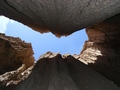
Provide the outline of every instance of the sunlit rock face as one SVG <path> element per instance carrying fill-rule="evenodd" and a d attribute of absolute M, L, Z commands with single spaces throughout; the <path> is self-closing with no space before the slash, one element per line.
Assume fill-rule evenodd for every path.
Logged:
<path fill-rule="evenodd" d="M 85 42 L 83 49 L 80 55 L 78 56 L 76 55 L 75 57 L 86 64 L 91 67 L 95 70 L 97 71 L 109 79 L 113 81 L 120 86 L 120 54 L 120 15 L 118 15 L 113 17 L 109 19 L 108 19 L 103 22 L 96 24 L 86 28 L 86 30 L 89 40 Z"/>
<path fill-rule="evenodd" d="M 86 64 L 81 63 L 80 61 L 69 55 L 65 55 L 61 56 L 60 54 L 54 54 L 50 52 L 47 52 L 47 53 L 41 56 L 35 65 L 33 69 L 31 69 L 32 71 L 29 76 L 25 80 L 20 83 L 16 85 L 11 85 L 5 86 L 4 83 L 1 87 L 0 85 L 1 90 L 120 90 L 120 88 L 117 86 L 112 82 L 99 74 L 85 65 Z"/>
<path fill-rule="evenodd" d="M 120 13 L 120 9 L 119 11 L 120 5 L 120 0 L 80 0 L 40 0 L 1 0 L 0 5 L 0 14 L 10 18 L 18 21 L 40 32 L 46 32 L 50 31 L 58 37 L 62 35 L 68 35 L 72 33 L 89 25 L 91 25 L 97 22 L 99 22 L 105 20 L 105 19 L 115 15 L 116 14 Z"/>
<path fill-rule="evenodd" d="M 20 40 L 19 38 L 15 38 L 7 36 L 3 35 L 5 34 L 0 34 L 0 74 L 2 74 L 9 71 L 15 70 L 21 66 L 23 64 L 24 64 L 26 65 L 26 69 L 27 68 L 33 65 L 34 63 L 33 51 L 30 43 L 25 43 L 25 42 Z"/>

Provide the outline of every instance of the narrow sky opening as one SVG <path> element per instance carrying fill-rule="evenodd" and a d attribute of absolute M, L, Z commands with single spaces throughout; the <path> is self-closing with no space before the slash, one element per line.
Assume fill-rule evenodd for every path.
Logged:
<path fill-rule="evenodd" d="M 22 41 L 23 40 L 27 42 L 32 43 L 33 50 L 34 52 L 34 56 L 37 61 L 39 57 L 39 56 L 47 52 L 48 51 L 54 52 L 56 53 L 60 52 L 59 53 L 63 54 L 67 53 L 72 54 L 79 54 L 81 51 L 83 47 L 84 42 L 88 39 L 86 33 L 84 29 L 76 32 L 66 37 L 62 36 L 64 37 L 58 38 L 54 36 L 54 35 L 50 33 L 40 34 L 40 33 L 35 31 L 28 27 L 20 23 L 9 19 L 4 17 L 0 17 L 0 29 L 1 27 L 0 31 L 1 33 L 5 33 L 7 36 L 20 37 Z"/>

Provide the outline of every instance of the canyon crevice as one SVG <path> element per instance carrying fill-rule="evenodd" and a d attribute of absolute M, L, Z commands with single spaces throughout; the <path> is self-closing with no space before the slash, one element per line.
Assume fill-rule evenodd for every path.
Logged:
<path fill-rule="evenodd" d="M 119 19 L 119 15 L 116 16 L 108 19 L 102 22 L 98 23 L 95 24 L 86 28 L 86 32 L 88 36 L 88 41 L 86 41 L 80 54 L 81 55 L 74 55 L 72 56 L 68 54 L 64 55 L 57 54 L 49 52 L 40 56 L 39 60 L 35 64 L 33 63 L 27 68 L 22 71 L 21 70 L 19 74 L 16 74 L 19 72 L 19 68 L 17 66 L 18 70 L 9 71 L 0 75 L 0 86 L 1 90 L 33 90 L 33 89 L 37 90 L 41 89 L 46 90 L 67 90 L 65 89 L 74 90 L 103 90 L 119 90 L 120 88 L 117 86 L 120 86 L 120 77 L 119 79 L 120 71 L 119 50 L 119 44 L 120 40 L 119 39 L 120 35 L 119 30 L 120 26 Z M 19 41 L 23 43 L 26 43 L 19 40 L 21 39 L 8 37 L 6 36 L 1 34 L 2 39 L 1 40 L 9 42 L 11 46 L 16 47 L 14 46 L 19 45 L 20 48 L 23 44 L 12 44 Z M 29 56 L 32 56 L 33 52 L 30 45 L 28 44 L 24 44 L 26 48 L 26 52 L 31 52 Z M 25 59 L 26 60 L 26 64 L 29 62 L 34 61 L 33 57 L 31 61 L 30 59 Z M 20 65 L 24 64 L 24 60 L 23 58 L 22 61 L 20 60 L 19 66 L 21 69 Z M 7 45 L 4 42 L 2 46 L 3 46 Z M 14 50 L 18 50 L 19 52 L 19 48 L 18 48 Z M 5 47 L 3 48 L 7 48 L 9 47 Z M 12 63 L 15 64 L 17 63 Z M 9 67 L 11 66 L 6 66 Z"/>
<path fill-rule="evenodd" d="M 35 64 L 34 60 L 32 47 L 30 43 L 26 43 L 18 38 L 9 37 L 4 35 L 5 34 L 0 34 L 0 90 L 120 90 L 120 48 L 120 6 L 120 0 L 72 0 L 49 0 L 51 1 L 45 0 L 15 0 L 1 0 L 0 5 L 0 15 L 3 15 L 11 19 L 13 19 L 22 23 L 41 33 L 48 32 L 50 31 L 58 37 L 65 35 L 65 36 L 70 34 L 83 28 L 86 28 L 86 32 L 89 39 L 84 43 L 83 49 L 79 55 L 73 55 L 73 56 L 66 54 L 67 55 L 62 55 L 49 52 L 40 56 L 39 60 Z"/>

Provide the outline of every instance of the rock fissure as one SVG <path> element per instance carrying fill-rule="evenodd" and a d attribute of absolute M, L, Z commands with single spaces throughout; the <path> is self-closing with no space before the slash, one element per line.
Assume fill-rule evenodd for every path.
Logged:
<path fill-rule="evenodd" d="M 29 19 L 30 19 L 30 18 L 26 16 L 26 15 L 19 11 L 14 7 L 10 4 L 9 5 L 9 1 L 8 0 L 4 0 L 6 4 L 18 13 L 22 15 L 23 16 L 24 16 Z M 19 5 L 16 1 L 16 3 L 20 6 L 20 3 Z M 23 6 L 21 6 L 21 7 L 22 7 Z"/>

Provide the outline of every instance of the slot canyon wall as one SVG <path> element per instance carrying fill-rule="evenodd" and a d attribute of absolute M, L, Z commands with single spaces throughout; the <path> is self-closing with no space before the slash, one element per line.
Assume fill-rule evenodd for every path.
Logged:
<path fill-rule="evenodd" d="M 18 68 L 23 64 L 27 65 L 26 66 L 26 68 L 27 68 L 33 65 L 35 60 L 34 59 L 33 54 L 34 54 L 32 50 L 31 44 L 29 43 L 25 43 L 25 41 L 21 41 L 21 39 L 20 38 L 16 38 L 8 36 L 3 35 L 5 34 L 0 34 L 0 63 L 1 61 L 0 66 L 0 75 L 6 72 L 16 70 Z"/>
<path fill-rule="evenodd" d="M 49 31 L 59 37 L 62 35 L 68 35 L 82 28 L 86 28 L 86 32 L 88 36 L 89 40 L 85 42 L 82 52 L 78 55 L 62 55 L 49 52 L 40 56 L 39 60 L 34 64 L 34 60 L 32 48 L 30 44 L 22 41 L 18 38 L 9 37 L 2 34 L 0 34 L 0 75 L 0 90 L 120 90 L 120 49 L 119 50 L 120 44 L 120 39 L 119 41 L 120 35 L 120 5 L 120 0 L 114 0 L 114 2 L 111 0 L 80 0 L 82 1 L 77 0 L 75 1 L 69 0 L 69 2 L 66 0 L 60 1 L 62 0 L 49 0 L 51 1 L 43 0 L 45 1 L 39 0 L 35 1 L 31 0 L 11 0 L 13 1 L 7 0 L 1 0 L 0 7 L 0 14 L 10 18 L 18 21 L 40 32 L 47 32 Z"/>
<path fill-rule="evenodd" d="M 48 52 L 40 57 L 38 61 L 34 64 L 33 52 L 30 45 L 24 42 L 17 38 L 8 37 L 2 34 L 0 35 L 1 45 L 1 55 L 5 54 L 4 51 L 8 52 L 8 51 L 12 52 L 21 53 L 22 54 L 19 59 L 15 58 L 20 54 L 15 54 L 11 55 L 11 54 L 12 53 L 7 54 L 9 58 L 3 57 L 5 58 L 0 60 L 4 60 L 1 64 L 1 67 L 7 65 L 6 67 L 9 68 L 12 66 L 16 65 L 17 70 L 13 69 L 13 71 L 9 70 L 4 73 L 3 72 L 0 76 L 0 86 L 1 90 L 37 90 L 41 89 L 46 90 L 67 90 L 65 89 L 74 90 L 119 90 L 120 82 L 120 71 L 119 50 L 119 44 L 120 40 L 119 39 L 120 35 L 119 31 L 120 25 L 119 21 L 120 21 L 119 17 L 120 17 L 119 15 L 117 15 L 104 21 L 93 25 L 86 28 L 86 32 L 88 36 L 89 40 L 84 43 L 83 49 L 80 55 L 73 55 L 73 56 L 66 54 L 67 55 L 62 55 L 49 52 Z M 27 64 L 30 62 L 32 62 L 32 64 L 28 66 L 30 67 L 23 70 L 20 68 L 25 68 L 19 66 L 23 64 Z M 9 65 L 6 63 L 10 62 L 14 65 Z M 15 64 L 17 60 L 20 65 Z M 22 57 L 27 58 L 25 61 Z M 27 53 L 28 51 L 28 55 L 24 54 L 25 53 Z M 1 71 L 5 69 L 3 68 L 2 67 Z M 12 57 L 14 61 L 11 61 Z M 27 57 L 32 57 L 31 59 Z M 6 43 L 8 47 L 6 47 Z M 12 50 L 11 48 L 13 48 L 13 52 Z M 8 60 L 8 62 L 5 61 L 6 60 Z M 10 57 L 9 54 L 12 56 Z M 26 63 L 23 62 L 26 61 Z"/>
<path fill-rule="evenodd" d="M 75 57 L 87 65 L 91 67 L 95 70 L 100 73 L 104 76 L 113 81 L 120 86 L 120 76 L 119 78 L 120 72 L 120 40 L 120 15 L 117 15 L 104 21 L 88 27 L 86 28 L 86 32 L 88 36 L 89 40 L 85 42 L 83 49 L 80 55 L 76 55 Z"/>
<path fill-rule="evenodd" d="M 101 75 L 90 68 L 88 67 L 84 64 L 70 55 L 62 55 L 49 52 L 47 52 L 47 53 L 41 56 L 35 65 L 36 66 L 32 66 L 21 73 L 21 74 L 14 77 L 14 73 L 16 73 L 16 71 L 11 71 L 13 72 L 6 73 L 0 76 L 0 80 L 3 80 L 1 81 L 0 82 L 0 89 L 3 90 L 57 90 L 55 89 L 60 90 L 119 90 L 120 88 L 111 81 Z"/>

